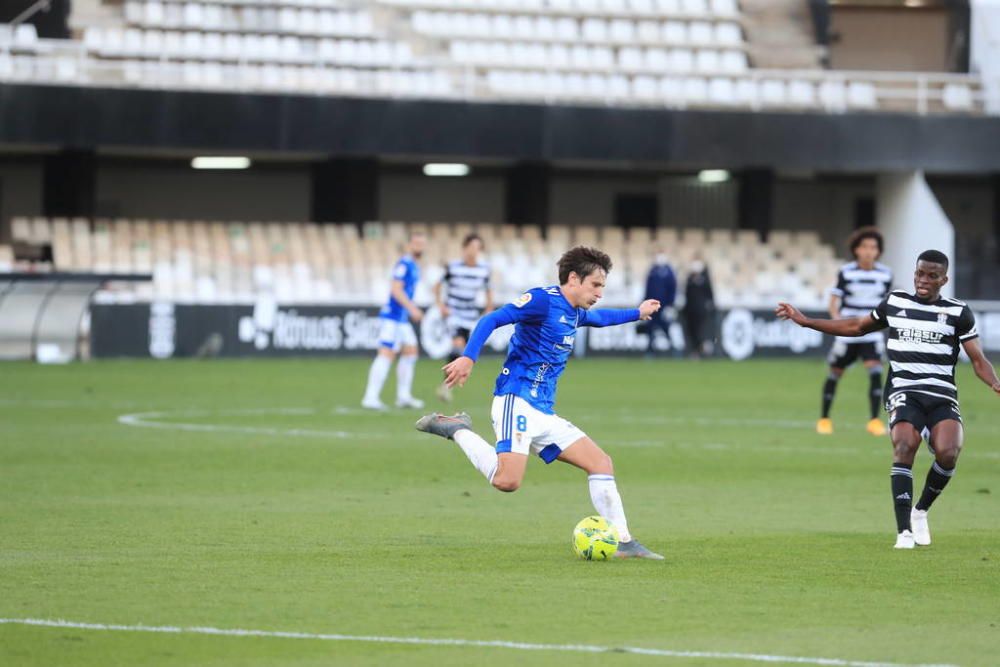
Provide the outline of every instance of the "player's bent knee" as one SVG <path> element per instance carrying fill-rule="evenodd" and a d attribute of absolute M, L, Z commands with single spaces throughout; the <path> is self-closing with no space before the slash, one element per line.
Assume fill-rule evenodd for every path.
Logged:
<path fill-rule="evenodd" d="M 498 491 L 509 493 L 518 490 L 520 486 L 520 481 L 516 479 L 503 479 L 495 477 L 494 478 L 491 483 Z"/>
<path fill-rule="evenodd" d="M 956 443 L 948 446 L 943 447 L 939 446 L 936 452 L 936 459 L 940 465 L 948 469 L 954 468 L 957 463 L 962 448 L 961 444 Z"/>

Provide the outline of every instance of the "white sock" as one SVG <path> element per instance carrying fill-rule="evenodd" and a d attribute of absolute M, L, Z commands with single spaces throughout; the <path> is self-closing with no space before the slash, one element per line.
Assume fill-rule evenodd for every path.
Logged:
<path fill-rule="evenodd" d="M 494 447 L 473 431 L 466 429 L 461 429 L 454 434 L 453 439 L 461 448 L 474 467 L 491 482 L 496 471 L 498 463 L 498 457 Z"/>
<path fill-rule="evenodd" d="M 374 402 L 378 400 L 392 364 L 392 359 L 379 353 L 375 358 L 370 368 L 367 387 L 365 393 L 364 402 Z"/>
<path fill-rule="evenodd" d="M 618 530 L 620 541 L 629 542 L 632 538 L 629 531 L 622 502 L 613 475 L 595 474 L 588 477 L 590 493 L 593 505 L 599 514 L 610 522 Z"/>
<path fill-rule="evenodd" d="M 414 374 L 414 370 L 417 359 L 417 355 L 400 356 L 397 366 L 397 400 L 406 400 L 412 397 L 411 391 Z"/>

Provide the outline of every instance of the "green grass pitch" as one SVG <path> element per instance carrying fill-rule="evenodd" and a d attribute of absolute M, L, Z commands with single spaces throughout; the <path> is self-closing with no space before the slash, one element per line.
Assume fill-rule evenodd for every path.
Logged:
<path fill-rule="evenodd" d="M 963 366 L 959 378 L 967 441 L 956 477 L 931 513 L 932 547 L 896 553 L 889 484 L 890 442 L 865 433 L 867 377 L 858 368 L 847 372 L 834 406 L 835 436 L 818 436 L 813 431 L 825 369 L 822 361 L 692 362 L 588 359 L 572 361 L 562 380 L 557 408 L 611 453 L 633 532 L 667 561 L 587 563 L 574 559 L 569 542 L 574 523 L 593 512 L 584 474 L 565 465 L 531 461 L 523 488 L 513 495 L 493 491 L 452 443 L 413 431 L 416 412 L 363 413 L 358 408 L 369 359 L 184 362 L 120 361 L 49 367 L 15 363 L 0 366 L 0 619 L 61 619 L 86 623 L 238 629 L 660 649 L 900 663 L 1000 665 L 1000 401 Z M 547 665 L 750 665 L 746 659 L 452 646 L 89 630 L 0 623 L 0 664 L 7 665 Z M 498 358 L 485 358 L 452 407 L 469 410 L 480 433 L 492 440 L 487 414 Z M 417 370 L 416 394 L 438 409 L 432 395 L 440 363 L 423 360 Z M 931 457 L 922 449 L 914 472 L 918 494 Z"/>

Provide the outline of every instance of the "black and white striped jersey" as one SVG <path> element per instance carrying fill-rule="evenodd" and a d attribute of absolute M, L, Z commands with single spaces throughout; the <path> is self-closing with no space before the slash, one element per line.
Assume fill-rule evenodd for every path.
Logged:
<path fill-rule="evenodd" d="M 830 292 L 841 299 L 840 317 L 847 318 L 865 316 L 883 300 L 891 289 L 892 279 L 891 268 L 877 262 L 872 269 L 862 269 L 856 261 L 845 264 L 839 271 L 836 285 Z M 837 340 L 849 344 L 880 342 L 883 334 L 877 332 L 856 338 L 838 337 Z"/>
<path fill-rule="evenodd" d="M 490 267 L 484 263 L 479 263 L 474 266 L 470 266 L 458 259 L 447 264 L 445 273 L 442 279 L 447 291 L 445 302 L 450 312 L 448 319 L 449 325 L 470 329 L 474 328 L 481 311 L 477 304 L 477 296 L 481 291 L 489 289 Z"/>
<path fill-rule="evenodd" d="M 887 402 L 891 402 L 893 395 L 905 392 L 917 392 L 958 402 L 958 394 L 955 382 L 955 366 L 958 360 L 960 343 L 978 337 L 974 315 L 968 305 L 955 299 L 941 298 L 927 304 L 905 291 L 898 290 L 891 293 L 869 314 L 881 327 L 889 330 L 887 346 L 890 369 L 886 382 L 885 393 Z"/>

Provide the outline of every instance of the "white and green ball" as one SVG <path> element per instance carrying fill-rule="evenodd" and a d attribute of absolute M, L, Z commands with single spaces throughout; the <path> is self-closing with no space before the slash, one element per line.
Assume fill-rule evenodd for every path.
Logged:
<path fill-rule="evenodd" d="M 607 560 L 612 558 L 618 549 L 619 537 L 616 528 L 601 516 L 589 516 L 580 521 L 573 530 L 573 547 L 576 554 L 581 558 L 587 560 Z"/>

